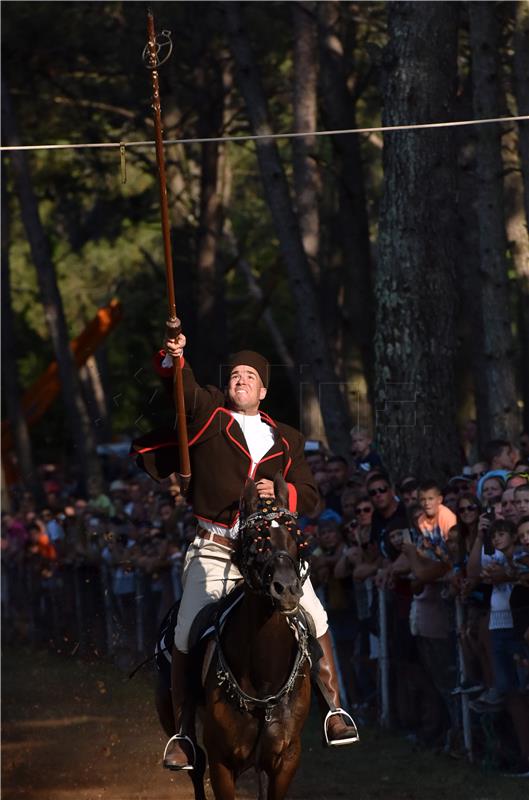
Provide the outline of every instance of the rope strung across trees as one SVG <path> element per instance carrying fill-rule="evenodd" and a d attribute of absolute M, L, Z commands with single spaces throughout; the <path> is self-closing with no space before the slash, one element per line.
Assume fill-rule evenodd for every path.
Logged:
<path fill-rule="evenodd" d="M 202 137 L 167 139 L 162 141 L 164 145 L 177 144 L 183 144 L 235 142 L 236 143 L 249 141 L 266 140 L 291 139 L 318 136 L 334 136 L 354 134 L 367 134 L 430 129 L 501 123 L 507 123 L 529 121 L 529 115 L 513 115 L 515 116 L 432 123 L 409 124 L 346 129 L 296 132 L 251 134 L 215 137 Z M 151 147 L 156 145 L 154 139 L 145 141 L 80 143 L 0 146 L 0 152 L 19 151 L 85 149 L 97 149 L 110 148 L 119 149 L 135 147 Z"/>

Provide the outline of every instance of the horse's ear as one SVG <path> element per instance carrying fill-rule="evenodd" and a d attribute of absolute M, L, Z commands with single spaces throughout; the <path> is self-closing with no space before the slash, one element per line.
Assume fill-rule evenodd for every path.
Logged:
<path fill-rule="evenodd" d="M 244 516 L 248 516 L 256 511 L 258 503 L 258 494 L 255 482 L 250 478 L 248 478 L 243 491 L 242 504 L 242 509 Z"/>
<path fill-rule="evenodd" d="M 286 482 L 284 479 L 282 472 L 277 472 L 274 481 L 274 495 L 278 505 L 283 508 L 288 508 L 288 487 Z"/>

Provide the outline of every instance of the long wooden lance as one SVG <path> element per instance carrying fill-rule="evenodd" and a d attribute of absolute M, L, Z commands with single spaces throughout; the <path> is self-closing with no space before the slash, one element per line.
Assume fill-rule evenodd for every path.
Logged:
<path fill-rule="evenodd" d="M 160 93 L 159 89 L 158 68 L 169 59 L 172 51 L 172 44 L 170 31 L 163 30 L 158 38 L 155 31 L 154 19 L 151 9 L 147 10 L 147 24 L 148 42 L 143 52 L 143 62 L 151 72 L 152 86 L 152 104 L 154 120 L 156 152 L 163 238 L 169 315 L 166 323 L 167 339 L 176 339 L 181 331 L 181 323 L 176 314 L 176 305 L 171 240 L 169 219 L 164 150 Z M 182 490 L 187 490 L 191 476 L 183 385 L 183 378 L 180 360 L 175 358 L 173 362 L 173 381 L 179 456 L 179 472 Z"/>

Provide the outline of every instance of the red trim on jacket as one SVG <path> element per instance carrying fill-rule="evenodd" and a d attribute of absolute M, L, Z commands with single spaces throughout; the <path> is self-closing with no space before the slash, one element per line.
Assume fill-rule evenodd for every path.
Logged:
<path fill-rule="evenodd" d="M 283 475 L 284 479 L 285 478 L 289 471 L 292 463 L 292 460 L 290 456 L 289 457 Z M 281 439 L 286 447 L 287 452 L 288 451 L 290 450 L 290 446 L 286 438 L 282 436 L 281 435 Z"/>
<path fill-rule="evenodd" d="M 283 451 L 279 451 L 281 452 L 271 454 L 271 455 L 263 457 L 258 463 L 258 465 L 259 465 L 267 461 L 277 457 L 282 456 L 284 455 Z"/>
<path fill-rule="evenodd" d="M 201 517 L 200 514 L 193 514 L 194 518 L 202 520 L 202 522 L 211 522 L 212 525 L 218 525 L 220 529 L 221 528 L 225 528 L 227 529 L 233 527 L 230 525 L 226 525 L 222 522 L 216 522 L 212 519 L 208 519 L 208 517 Z"/>
<path fill-rule="evenodd" d="M 205 424 L 200 430 L 189 442 L 189 446 L 191 446 L 196 442 L 209 426 L 218 412 L 223 412 L 227 414 L 231 417 L 231 413 L 223 407 L 219 406 L 214 410 Z M 233 422 L 233 416 L 232 419 Z"/>
<path fill-rule="evenodd" d="M 277 424 L 276 423 L 266 412 L 260 411 L 259 412 L 260 416 L 265 418 L 265 420 L 271 427 L 276 428 L 277 428 Z"/>
<path fill-rule="evenodd" d="M 168 447 L 178 447 L 178 441 L 172 441 L 170 442 L 166 442 L 149 447 L 142 448 L 138 450 L 133 451 L 129 454 L 131 457 L 135 457 L 144 453 Z"/>
<path fill-rule="evenodd" d="M 297 509 L 297 497 L 298 493 L 294 485 L 290 483 L 287 483 L 288 489 L 288 510 L 294 513 Z"/>
<path fill-rule="evenodd" d="M 232 415 L 231 419 L 226 428 L 226 432 L 231 441 L 239 447 L 245 455 L 249 458 L 251 463 L 253 463 L 253 460 L 250 454 L 230 433 L 230 429 L 235 421 L 235 419 Z"/>

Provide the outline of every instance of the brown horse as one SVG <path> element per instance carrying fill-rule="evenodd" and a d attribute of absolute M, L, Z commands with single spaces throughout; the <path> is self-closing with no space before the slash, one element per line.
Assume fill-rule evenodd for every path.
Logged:
<path fill-rule="evenodd" d="M 282 477 L 278 475 L 274 483 L 275 500 L 259 500 L 254 482 L 249 480 L 244 492 L 238 548 L 234 555 L 234 560 L 244 579 L 243 597 L 226 619 L 222 630 L 216 624 L 216 649 L 204 680 L 203 695 L 197 709 L 197 718 L 201 724 L 203 745 L 207 754 L 211 784 L 216 800 L 234 800 L 236 779 L 245 771 L 254 767 L 259 777 L 259 800 L 283 800 L 299 764 L 301 752 L 301 732 L 310 708 L 311 693 L 307 627 L 306 620 L 300 616 L 299 602 L 302 594 L 302 553 L 305 541 L 296 524 L 295 515 L 287 510 L 287 487 Z M 194 771 L 190 772 L 197 800 L 204 798 L 203 780 L 204 764 L 201 748 L 197 747 Z"/>

